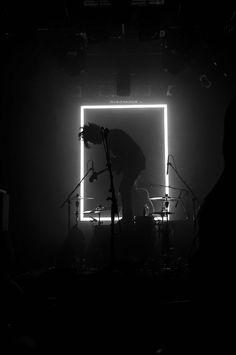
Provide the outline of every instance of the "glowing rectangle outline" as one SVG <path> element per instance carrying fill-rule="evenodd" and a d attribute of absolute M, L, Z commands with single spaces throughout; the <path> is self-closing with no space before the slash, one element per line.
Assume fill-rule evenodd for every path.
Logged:
<path fill-rule="evenodd" d="M 164 147 L 165 163 L 165 167 L 167 166 L 168 156 L 168 121 L 167 104 L 129 104 L 121 105 L 82 105 L 80 108 L 80 126 L 82 130 L 84 123 L 84 116 L 85 110 L 104 109 L 128 109 L 141 108 L 139 109 L 148 108 L 158 108 L 156 109 L 162 108 L 164 111 Z M 84 217 L 84 179 L 80 185 L 80 195 L 81 199 L 80 204 L 80 222 L 88 221 L 92 221 L 90 217 Z M 80 180 L 82 180 L 85 174 L 84 171 L 84 142 L 82 138 L 80 141 Z M 169 176 L 167 173 L 167 169 L 165 168 L 166 173 L 165 174 L 165 194 L 169 195 Z M 101 217 L 100 220 L 103 221 L 111 221 L 111 217 Z"/>

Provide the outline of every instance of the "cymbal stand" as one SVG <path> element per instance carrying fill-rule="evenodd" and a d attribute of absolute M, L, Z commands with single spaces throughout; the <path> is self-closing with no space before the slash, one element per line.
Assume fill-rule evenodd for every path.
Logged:
<path fill-rule="evenodd" d="M 75 214 L 75 225 L 79 224 L 78 223 L 79 215 L 79 208 L 80 204 L 79 199 L 79 195 L 77 192 L 76 196 L 76 200 L 75 205 L 76 209 Z"/>
<path fill-rule="evenodd" d="M 165 260 L 168 267 L 169 264 L 169 257 L 170 247 L 169 228 L 169 213 L 168 215 L 169 209 L 169 205 L 168 196 L 169 195 L 165 194 L 165 198 L 162 209 L 163 214 L 162 215 L 162 229 L 163 233 L 162 238 L 162 244 L 161 248 L 162 254 L 165 258 Z M 166 217 L 166 222 L 164 225 L 164 217 Z"/>
<path fill-rule="evenodd" d="M 98 215 L 98 219 L 93 218 L 95 222 L 96 221 L 97 222 L 97 226 L 101 226 L 102 225 L 101 216 L 101 212 L 99 209 L 98 212 L 94 212 Z"/>
<path fill-rule="evenodd" d="M 77 183 L 73 190 L 69 193 L 67 197 L 61 205 L 60 208 L 63 208 L 67 203 L 68 223 L 67 221 L 68 237 L 71 229 L 71 222 L 70 218 L 71 212 L 71 197 L 74 192 L 81 184 L 81 183 L 87 176 L 92 169 L 91 167 L 86 173 L 82 179 Z M 79 215 L 78 211 L 79 203 L 78 201 L 78 205 L 76 204 L 77 211 L 76 215 L 76 221 L 78 220 L 78 216 Z M 77 193 L 78 198 L 79 200 L 79 196 Z M 77 216 L 77 212 L 78 214 Z"/>
<path fill-rule="evenodd" d="M 101 213 L 99 210 L 98 215 L 98 226 L 101 226 L 102 222 L 101 221 Z"/>
<path fill-rule="evenodd" d="M 189 192 L 190 192 L 192 197 L 193 215 L 193 221 L 194 233 L 196 230 L 197 224 L 197 203 L 198 201 L 198 206 L 200 206 L 200 203 L 198 199 L 195 194 L 191 188 L 182 177 L 175 166 L 169 161 L 169 165 L 173 170 L 181 181 L 186 187 Z"/>

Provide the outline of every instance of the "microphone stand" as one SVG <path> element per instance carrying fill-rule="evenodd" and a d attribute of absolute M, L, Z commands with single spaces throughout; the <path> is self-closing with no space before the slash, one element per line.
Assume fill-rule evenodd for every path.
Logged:
<path fill-rule="evenodd" d="M 114 237 L 115 214 L 118 214 L 118 208 L 117 201 L 115 193 L 114 182 L 111 164 L 110 152 L 108 140 L 108 136 L 109 130 L 107 129 L 102 128 L 101 130 L 103 143 L 106 157 L 107 165 L 107 169 L 109 173 L 110 181 L 110 187 L 109 192 L 111 192 L 111 197 L 108 197 L 107 200 L 111 200 L 111 219 L 110 240 L 110 265 L 111 269 L 113 268 L 115 259 Z"/>
<path fill-rule="evenodd" d="M 74 192 L 81 184 L 81 183 L 87 176 L 92 169 L 91 167 L 89 170 L 88 168 L 88 170 L 84 176 L 78 183 L 74 188 L 69 194 L 62 204 L 61 204 L 60 208 L 63 208 L 67 202 L 68 210 L 68 237 L 70 232 L 71 226 L 70 218 L 71 202 L 71 197 Z"/>

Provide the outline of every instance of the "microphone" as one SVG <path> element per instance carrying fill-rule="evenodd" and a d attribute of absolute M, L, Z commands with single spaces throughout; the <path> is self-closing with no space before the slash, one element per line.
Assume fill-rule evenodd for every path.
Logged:
<path fill-rule="evenodd" d="M 94 171 L 92 175 L 90 176 L 89 181 L 91 183 L 95 180 L 97 180 L 97 176 L 98 176 L 97 172 Z"/>
<path fill-rule="evenodd" d="M 170 164 L 169 159 L 170 155 L 168 155 L 167 168 L 167 176 L 169 172 L 169 166 Z"/>
<path fill-rule="evenodd" d="M 168 194 L 165 194 L 165 205 L 164 203 L 165 209 L 168 209 L 169 203 L 168 198 Z"/>
<path fill-rule="evenodd" d="M 91 168 L 92 174 L 89 179 L 90 182 L 92 182 L 97 178 L 97 174 L 94 169 L 94 162 L 92 159 L 92 167 Z"/>

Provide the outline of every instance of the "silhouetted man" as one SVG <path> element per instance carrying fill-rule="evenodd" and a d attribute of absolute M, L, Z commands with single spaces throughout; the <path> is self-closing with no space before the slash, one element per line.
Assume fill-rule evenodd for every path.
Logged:
<path fill-rule="evenodd" d="M 122 205 L 122 209 L 123 223 L 124 227 L 128 227 L 132 225 L 133 221 L 132 190 L 133 185 L 136 179 L 142 170 L 145 169 L 145 157 L 140 147 L 127 133 L 120 129 L 112 129 L 107 132 L 107 139 L 108 145 L 111 155 L 111 164 L 112 170 L 118 174 L 122 173 L 122 177 L 119 189 Z M 83 138 L 85 146 L 89 149 L 90 143 L 97 144 L 102 144 L 104 137 L 104 129 L 96 124 L 88 123 L 83 127 L 82 132 L 79 133 L 79 137 Z"/>

